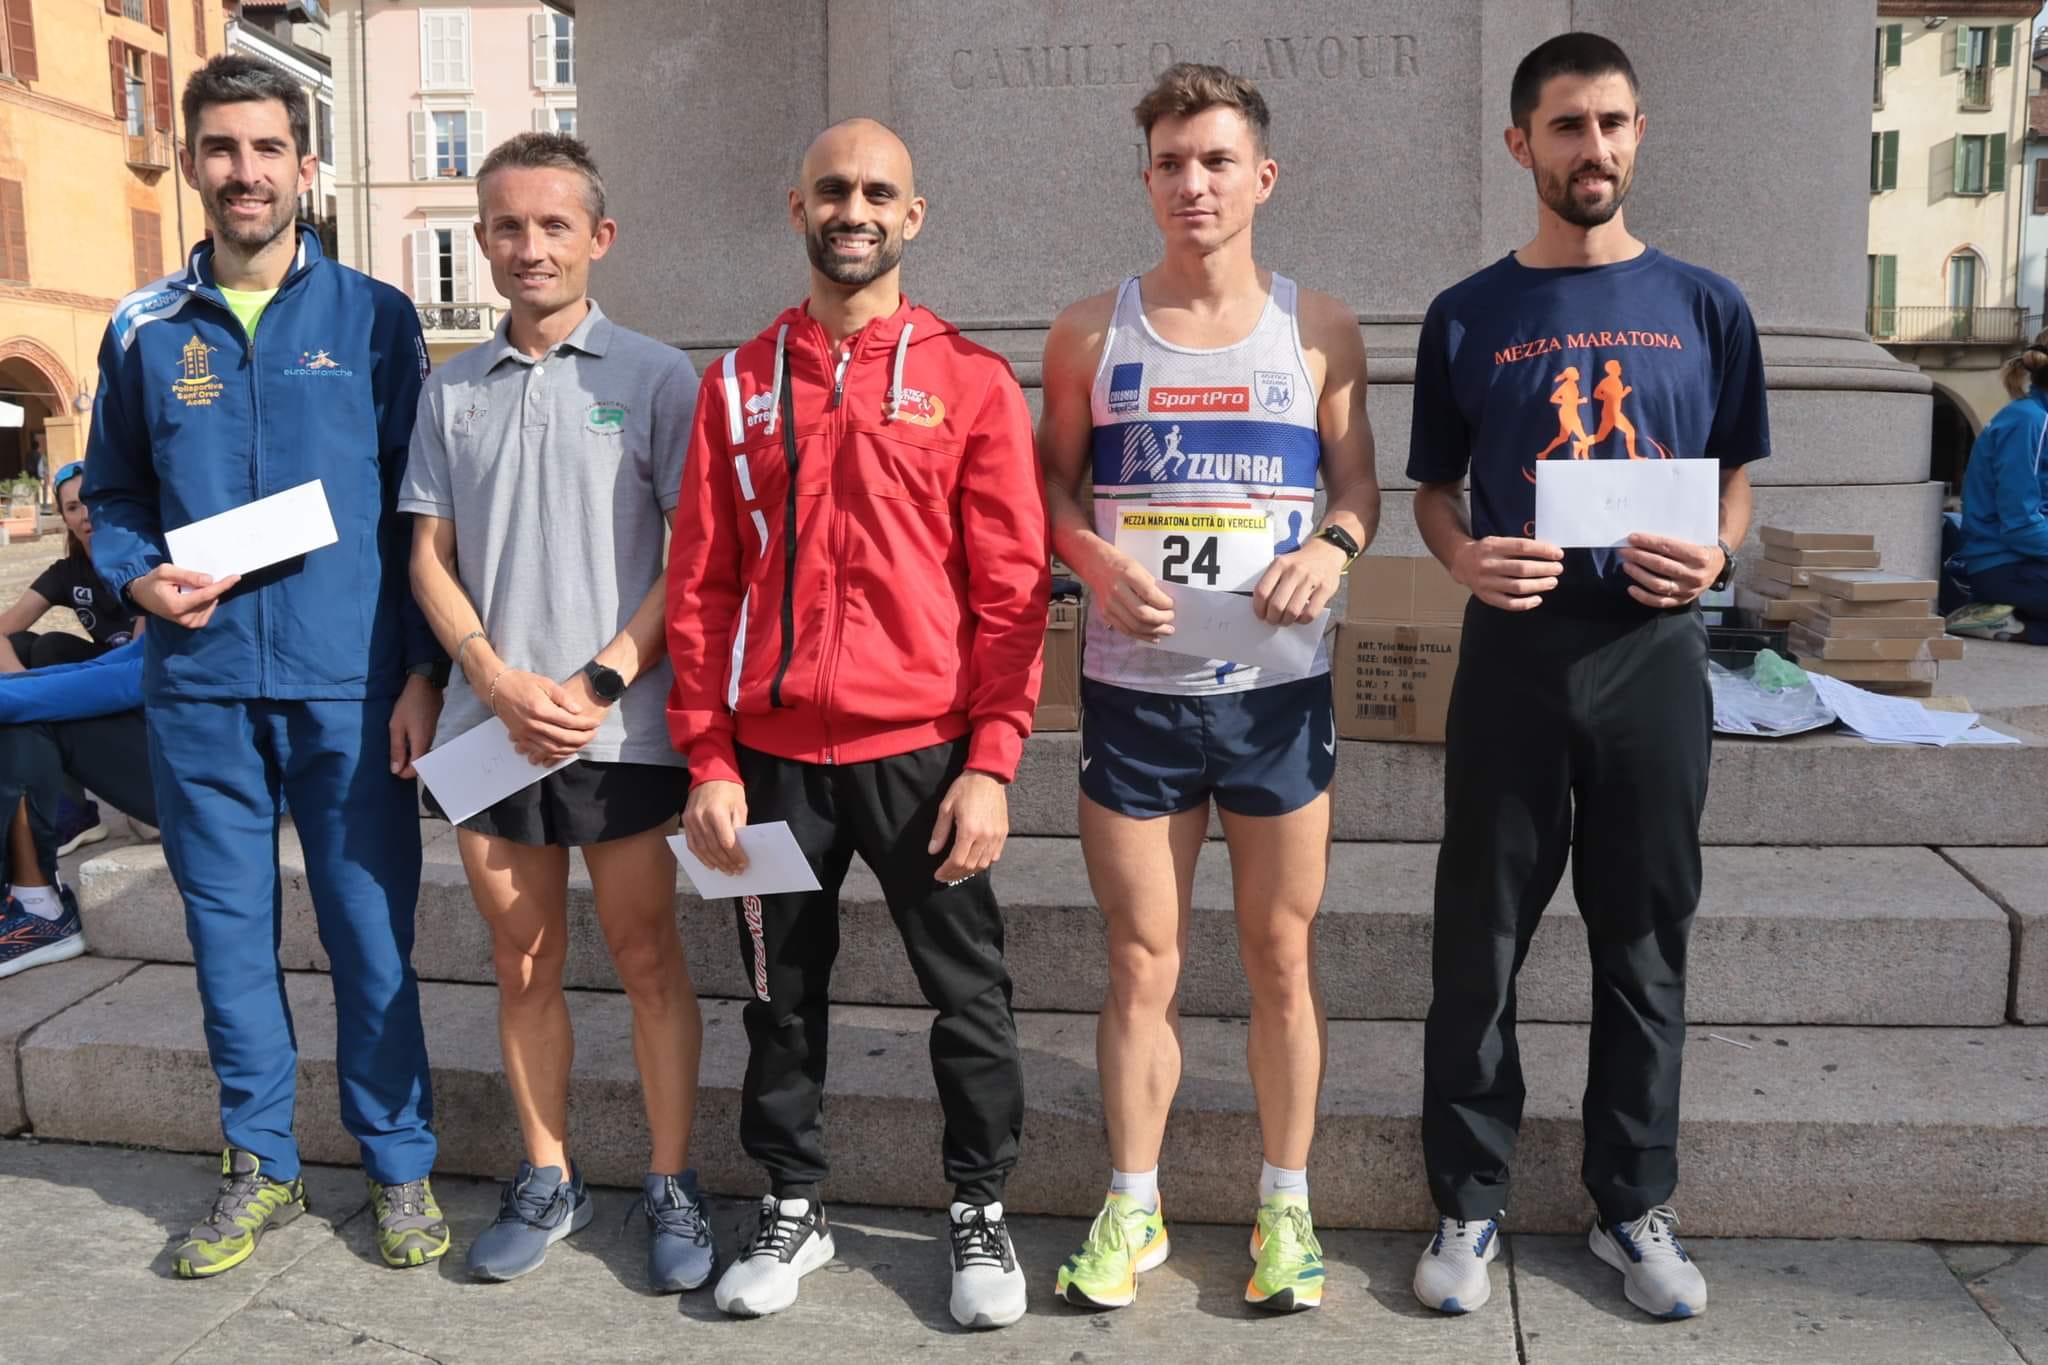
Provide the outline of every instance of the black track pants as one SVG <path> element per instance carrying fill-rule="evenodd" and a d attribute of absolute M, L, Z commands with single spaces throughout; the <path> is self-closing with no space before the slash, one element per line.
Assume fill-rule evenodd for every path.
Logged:
<path fill-rule="evenodd" d="M 1584 1180 L 1604 1220 L 1629 1219 L 1670 1198 L 1675 1182 L 1688 936 L 1702 885 L 1698 827 L 1707 793 L 1712 715 L 1704 628 L 1696 612 L 1680 612 L 1632 622 L 1500 611 L 1471 602 L 1447 721 L 1446 816 L 1435 889 L 1432 999 L 1425 1034 L 1424 1154 L 1434 1200 L 1443 1213 L 1463 1219 L 1492 1218 L 1508 1206 L 1509 1169 L 1526 1095 L 1516 1040 L 1515 976 L 1570 856 L 1576 899 L 1585 923 L 1593 976 L 1589 1071 L 1583 1102 Z"/>
<path fill-rule="evenodd" d="M 778 1197 L 815 1198 L 828 1169 L 822 1138 L 830 976 L 839 943 L 838 892 L 856 851 L 877 875 L 924 997 L 937 1013 L 930 1031 L 930 1060 L 944 1115 L 943 1168 L 959 1199 L 980 1205 L 998 1200 L 1017 1153 L 1024 1111 L 1021 1062 L 1003 950 L 1003 921 L 986 872 L 950 888 L 933 879 L 947 852 L 927 853 L 939 804 L 965 764 L 965 739 L 879 760 L 837 766 L 806 763 L 738 749 L 750 824 L 787 820 L 822 884 L 818 892 L 747 898 L 737 903 L 739 947 L 754 994 L 742 1013 L 751 1051 L 740 1104 L 743 1149 L 767 1170 Z"/>

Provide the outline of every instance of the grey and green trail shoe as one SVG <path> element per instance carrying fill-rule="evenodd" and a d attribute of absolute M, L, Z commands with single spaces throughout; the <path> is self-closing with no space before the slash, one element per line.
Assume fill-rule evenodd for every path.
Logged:
<path fill-rule="evenodd" d="M 369 1184 L 380 1255 L 387 1265 L 397 1268 L 420 1266 L 444 1256 L 451 1244 L 451 1234 L 426 1177 L 388 1186 L 370 1179 Z"/>
<path fill-rule="evenodd" d="M 308 1210 L 302 1178 L 282 1183 L 263 1176 L 257 1156 L 231 1147 L 222 1156 L 222 1183 L 207 1219 L 194 1226 L 172 1254 L 175 1272 L 182 1278 L 204 1278 L 222 1273 L 248 1260 L 265 1231 L 290 1224 Z"/>

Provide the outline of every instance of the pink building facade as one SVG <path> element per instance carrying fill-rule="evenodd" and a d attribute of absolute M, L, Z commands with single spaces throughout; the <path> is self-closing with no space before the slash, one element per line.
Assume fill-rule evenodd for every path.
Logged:
<path fill-rule="evenodd" d="M 475 0 L 468 4 L 416 3 L 412 0 L 343 0 L 332 16 L 337 143 L 338 241 L 342 261 L 405 290 L 419 305 L 431 353 L 438 360 L 477 342 L 494 328 L 503 306 L 472 235 L 476 212 L 475 172 L 492 146 L 517 133 L 537 129 L 576 131 L 575 43 L 572 18 L 535 0 Z"/>

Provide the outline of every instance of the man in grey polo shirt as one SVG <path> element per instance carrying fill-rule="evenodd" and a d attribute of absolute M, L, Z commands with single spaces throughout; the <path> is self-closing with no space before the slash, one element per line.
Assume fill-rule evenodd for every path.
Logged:
<path fill-rule="evenodd" d="M 526 1151 L 493 1224 L 472 1243 L 468 1268 L 478 1279 L 508 1280 L 539 1267 L 550 1244 L 587 1224 L 593 1209 L 566 1145 L 566 1110 L 573 1041 L 562 989 L 570 847 L 582 848 L 602 929 L 633 1011 L 633 1038 L 653 1148 L 641 1209 L 648 1227 L 648 1280 L 662 1292 L 696 1288 L 712 1274 L 714 1250 L 687 1150 L 703 1028 L 673 913 L 677 865 L 665 842 L 685 799 L 686 773 L 667 736 L 665 706 L 671 675 L 664 645 L 664 528 L 677 500 L 698 380 L 685 354 L 610 323 L 586 293 L 590 263 L 605 254 L 618 229 L 604 214 L 603 184 L 584 146 L 570 136 L 524 133 L 493 150 L 478 174 L 479 241 L 510 312 L 492 339 L 445 364 L 423 390 L 400 509 L 415 515 L 413 589 L 436 634 L 460 668 L 439 721 L 438 744 L 496 716 L 535 765 L 578 759 L 462 823 L 457 838 L 473 896 L 492 933 L 503 1057 Z"/>

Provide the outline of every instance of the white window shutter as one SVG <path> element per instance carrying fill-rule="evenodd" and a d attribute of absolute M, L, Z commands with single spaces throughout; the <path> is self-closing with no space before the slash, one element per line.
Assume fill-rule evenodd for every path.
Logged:
<path fill-rule="evenodd" d="M 546 132 L 551 130 L 551 124 L 552 110 L 545 106 L 536 108 L 532 112 L 532 129 L 536 132 Z"/>
<path fill-rule="evenodd" d="M 417 180 L 430 179 L 433 171 L 431 115 L 423 111 L 414 111 L 409 114 L 411 129 L 412 161 L 412 177 Z"/>
<path fill-rule="evenodd" d="M 420 73 L 420 84 L 422 89 L 434 89 L 433 70 L 433 55 L 435 31 L 435 16 L 423 11 L 419 17 Z"/>
<path fill-rule="evenodd" d="M 537 87 L 545 89 L 551 86 L 553 73 L 551 55 L 551 24 L 547 14 L 543 12 L 529 17 L 529 28 L 533 84 Z"/>
<path fill-rule="evenodd" d="M 472 286 L 472 265 L 474 246 L 472 234 L 458 227 L 450 233 L 453 239 L 451 293 L 453 301 L 457 303 L 472 303 L 477 301 L 477 295 Z"/>
<path fill-rule="evenodd" d="M 433 302 L 434 258 L 433 232 L 428 229 L 416 229 L 410 234 L 412 261 L 412 296 L 416 303 Z"/>
<path fill-rule="evenodd" d="M 480 109 L 466 110 L 467 130 L 467 158 L 462 173 L 466 176 L 474 176 L 485 158 L 487 151 L 484 135 L 484 111 Z"/>
<path fill-rule="evenodd" d="M 449 22 L 457 72 L 455 84 L 460 88 L 471 88 L 471 66 L 469 16 L 467 10 L 450 17 Z"/>

